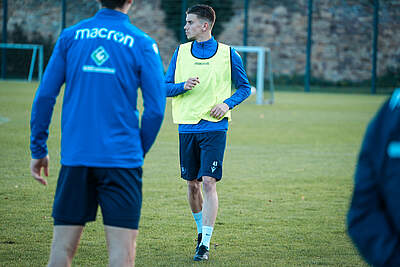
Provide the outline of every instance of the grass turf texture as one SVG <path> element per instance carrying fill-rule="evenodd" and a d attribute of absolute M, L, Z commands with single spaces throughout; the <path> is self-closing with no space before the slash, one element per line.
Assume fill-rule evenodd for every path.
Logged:
<path fill-rule="evenodd" d="M 213 266 L 366 266 L 353 247 L 345 232 L 345 218 L 352 189 L 354 168 L 360 144 L 366 125 L 386 96 L 277 92 L 275 105 L 255 106 L 253 96 L 235 110 L 228 134 L 228 143 L 225 156 L 223 181 L 217 184 L 220 206 L 211 246 L 209 262 L 200 264 Z M 54 113 L 48 142 L 51 160 L 49 186 L 43 187 L 31 178 L 29 170 L 29 122 L 31 105 L 37 83 L 0 82 L 0 208 L 0 266 L 44 266 L 48 258 L 52 234 L 51 209 L 59 167 L 60 114 L 61 100 L 59 97 Z M 177 127 L 172 123 L 169 101 L 163 126 L 157 141 L 146 158 L 144 168 L 144 195 L 136 262 L 137 266 L 185 266 L 198 265 L 192 261 L 195 246 L 196 228 L 186 200 L 186 183 L 179 178 Z M 96 222 L 88 224 L 84 231 L 79 249 L 73 263 L 74 266 L 107 266 L 107 258 L 105 240 L 100 213 Z"/>

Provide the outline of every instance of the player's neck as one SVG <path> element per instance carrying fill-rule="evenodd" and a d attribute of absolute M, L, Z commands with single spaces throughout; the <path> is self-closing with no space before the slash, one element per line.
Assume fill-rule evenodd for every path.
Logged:
<path fill-rule="evenodd" d="M 203 34 L 198 36 L 196 39 L 197 42 L 205 42 L 211 39 L 212 37 L 211 32 L 207 32 Z"/>
<path fill-rule="evenodd" d="M 131 4 L 127 3 L 125 3 L 123 7 L 119 8 L 118 7 L 113 10 L 118 11 L 125 14 L 128 14 L 128 12 L 131 6 Z"/>

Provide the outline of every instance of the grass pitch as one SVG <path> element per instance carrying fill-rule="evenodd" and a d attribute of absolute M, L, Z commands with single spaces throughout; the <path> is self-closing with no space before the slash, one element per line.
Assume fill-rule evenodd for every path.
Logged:
<path fill-rule="evenodd" d="M 353 184 L 353 176 L 356 159 L 366 125 L 386 96 L 277 92 L 275 105 L 256 106 L 254 97 L 249 99 L 235 110 L 228 134 L 228 141 L 224 164 L 224 176 L 218 187 L 220 207 L 211 244 L 210 259 L 208 263 L 193 263 L 192 258 L 195 246 L 196 229 L 186 198 L 186 183 L 179 178 L 177 127 L 172 123 L 169 101 L 164 123 L 157 141 L 146 158 L 144 169 L 144 195 L 136 262 L 137 266 L 190 266 L 200 264 L 214 266 L 366 266 L 356 252 L 345 232 L 345 219 Z M 0 82 L 0 266 L 44 266 L 48 258 L 52 234 L 51 209 L 59 166 L 60 116 L 61 98 L 57 103 L 53 117 L 48 144 L 51 160 L 49 186 L 43 187 L 29 176 L 29 124 L 31 106 L 37 83 Z M 79 247 L 73 266 L 107 266 L 107 255 L 100 213 L 96 222 L 87 224 Z"/>

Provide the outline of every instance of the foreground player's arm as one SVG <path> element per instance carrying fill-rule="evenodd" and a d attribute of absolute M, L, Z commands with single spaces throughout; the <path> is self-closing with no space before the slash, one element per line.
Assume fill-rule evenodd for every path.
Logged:
<path fill-rule="evenodd" d="M 142 61 L 140 74 L 141 88 L 143 99 L 144 110 L 141 119 L 141 128 L 140 130 L 143 151 L 145 155 L 150 149 L 155 140 L 161 126 L 163 120 L 165 108 L 166 100 L 163 70 L 161 61 L 156 44 L 151 40 L 149 38 L 143 46 L 143 61 Z"/>
<path fill-rule="evenodd" d="M 179 83 L 175 83 L 175 73 L 177 57 L 179 49 L 179 46 L 175 51 L 170 62 L 168 69 L 165 75 L 165 77 L 166 93 L 167 97 L 173 97 L 181 94 L 190 89 L 188 88 L 185 89 L 185 82 Z"/>
<path fill-rule="evenodd" d="M 240 56 L 235 49 L 231 48 L 231 55 L 232 73 L 231 75 L 236 89 L 237 89 L 235 93 L 229 98 L 223 102 L 228 105 L 230 110 L 234 108 L 234 107 L 238 105 L 250 96 L 251 90 L 250 86 L 243 64 L 242 60 Z"/>
<path fill-rule="evenodd" d="M 65 55 L 63 34 L 61 35 L 55 46 L 54 50 L 48 64 L 42 80 L 35 96 L 32 107 L 30 126 L 31 128 L 30 147 L 32 159 L 31 164 L 31 170 L 32 176 L 42 184 L 47 184 L 46 180 L 41 175 L 41 169 L 44 168 L 45 175 L 48 176 L 48 151 L 46 142 L 47 142 L 49 131 L 49 126 L 51 119 L 55 102 L 61 87 L 65 80 Z"/>
<path fill-rule="evenodd" d="M 381 166 L 380 161 L 384 155 L 386 150 L 386 139 L 381 133 L 385 122 L 382 118 L 387 106 L 386 104 L 378 115 L 370 124 L 366 133 L 360 153 L 356 170 L 354 191 L 350 207 L 347 218 L 348 233 L 364 258 L 374 266 L 400 266 L 400 242 L 398 234 L 389 221 L 386 213 L 385 215 L 385 206 L 381 190 L 377 181 L 383 177 L 379 177 Z"/>

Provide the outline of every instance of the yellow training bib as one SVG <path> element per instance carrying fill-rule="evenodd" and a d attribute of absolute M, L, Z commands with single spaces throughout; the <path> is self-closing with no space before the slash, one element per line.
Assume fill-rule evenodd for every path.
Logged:
<path fill-rule="evenodd" d="M 197 58 L 191 53 L 193 41 L 180 45 L 177 57 L 175 73 L 175 83 L 185 82 L 190 78 L 199 77 L 200 83 L 193 88 L 180 95 L 173 97 L 172 104 L 172 112 L 174 124 L 197 124 L 201 119 L 214 122 L 218 122 L 219 120 L 210 116 L 210 111 L 215 105 L 220 104 L 225 100 L 231 96 L 231 62 L 230 47 L 224 44 L 218 43 L 217 50 L 212 57 L 204 59 Z M 231 111 L 228 111 L 224 116 L 231 120 Z"/>

